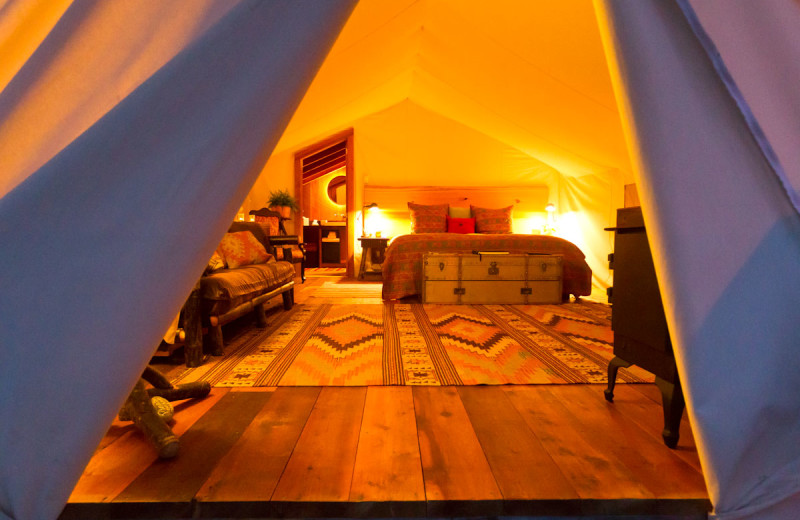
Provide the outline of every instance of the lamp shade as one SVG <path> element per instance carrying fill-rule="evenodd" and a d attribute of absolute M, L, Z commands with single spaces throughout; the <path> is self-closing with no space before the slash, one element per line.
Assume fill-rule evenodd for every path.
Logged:
<path fill-rule="evenodd" d="M 367 204 L 362 207 L 362 237 L 366 236 L 366 219 L 367 211 L 370 211 L 378 209 L 378 204 L 374 202 Z"/>

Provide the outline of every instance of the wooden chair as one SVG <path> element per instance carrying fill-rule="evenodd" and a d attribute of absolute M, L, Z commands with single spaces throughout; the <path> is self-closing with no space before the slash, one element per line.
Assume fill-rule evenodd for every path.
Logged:
<path fill-rule="evenodd" d="M 277 212 L 266 208 L 262 208 L 258 210 L 252 210 L 248 213 L 255 216 L 255 221 L 263 223 L 268 225 L 270 245 L 272 249 L 272 253 L 277 260 L 283 260 L 295 264 L 300 263 L 300 268 L 301 282 L 305 283 L 305 275 L 304 268 L 306 257 L 306 252 L 301 241 L 297 235 L 289 235 L 285 229 L 284 222 L 289 219 Z"/>

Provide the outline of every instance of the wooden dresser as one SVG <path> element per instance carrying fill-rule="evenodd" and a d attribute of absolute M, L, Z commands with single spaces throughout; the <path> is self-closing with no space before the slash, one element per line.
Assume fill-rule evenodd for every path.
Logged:
<path fill-rule="evenodd" d="M 612 402 L 616 374 L 619 368 L 634 364 L 654 374 L 662 395 L 665 425 L 662 435 L 667 446 L 674 448 L 678 443 L 680 421 L 685 406 L 651 253 L 640 207 L 617 209 L 617 226 L 606 230 L 614 232 L 614 253 L 608 257 L 614 274 L 613 287 L 609 292 L 609 301 L 612 306 L 612 327 L 614 335 L 614 357 L 608 366 L 609 385 L 605 392 L 606 398 Z"/>

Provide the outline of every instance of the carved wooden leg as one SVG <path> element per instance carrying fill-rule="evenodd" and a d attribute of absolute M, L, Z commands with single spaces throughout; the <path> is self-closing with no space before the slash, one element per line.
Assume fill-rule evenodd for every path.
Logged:
<path fill-rule="evenodd" d="M 150 396 L 145 389 L 143 380 L 140 379 L 132 391 L 119 415 L 129 417 L 142 432 L 151 444 L 157 449 L 160 458 L 173 458 L 177 454 L 179 447 L 179 441 L 170 428 L 158 415 L 152 404 Z"/>
<path fill-rule="evenodd" d="M 207 350 L 214 356 L 222 356 L 224 349 L 222 329 L 222 325 L 211 325 L 209 328 L 208 334 L 206 338 L 207 342 Z"/>
<path fill-rule="evenodd" d="M 200 398 L 207 396 L 210 392 L 211 387 L 209 381 L 194 381 L 196 382 L 184 383 L 168 389 L 162 388 L 151 388 L 147 390 L 150 397 L 162 397 L 169 401 L 174 401 L 187 399 Z"/>
<path fill-rule="evenodd" d="M 160 389 L 170 389 L 174 387 L 167 378 L 160 372 L 151 366 L 149 364 L 145 369 L 143 373 L 142 378 L 149 383 L 154 387 Z"/>
<path fill-rule="evenodd" d="M 186 336 L 184 348 L 184 352 L 185 362 L 187 367 L 197 367 L 202 365 L 203 359 L 201 313 L 200 284 L 199 279 L 196 285 L 184 306 L 184 328 Z"/>
<path fill-rule="evenodd" d="M 682 394 L 682 390 L 679 379 L 674 385 L 656 376 L 655 383 L 661 392 L 664 416 L 664 422 L 665 426 L 662 435 L 665 444 L 670 448 L 674 449 L 677 445 L 679 438 L 679 431 L 680 423 L 685 406 L 685 402 Z"/>
<path fill-rule="evenodd" d="M 292 288 L 282 293 L 283 303 L 284 310 L 289 310 L 293 307 L 294 301 L 294 289 Z"/>
<path fill-rule="evenodd" d="M 620 367 L 625 368 L 630 367 L 632 364 L 620 358 L 615 356 L 609 363 L 608 368 L 608 386 L 604 393 L 606 400 L 613 403 L 613 393 L 617 373 Z"/>
<path fill-rule="evenodd" d="M 267 322 L 265 314 L 265 308 L 263 303 L 254 305 L 254 310 L 256 319 L 256 323 L 257 327 L 262 328 L 267 327 Z"/>

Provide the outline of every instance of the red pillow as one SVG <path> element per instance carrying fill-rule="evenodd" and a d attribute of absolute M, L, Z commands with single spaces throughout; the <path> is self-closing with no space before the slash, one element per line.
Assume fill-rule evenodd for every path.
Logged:
<path fill-rule="evenodd" d="M 447 233 L 460 233 L 464 234 L 469 233 L 475 233 L 475 218 L 454 218 L 447 216 Z"/>

